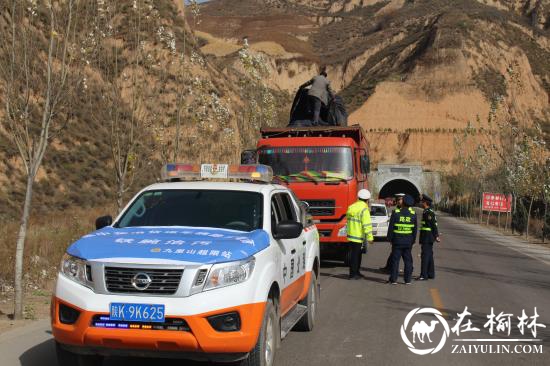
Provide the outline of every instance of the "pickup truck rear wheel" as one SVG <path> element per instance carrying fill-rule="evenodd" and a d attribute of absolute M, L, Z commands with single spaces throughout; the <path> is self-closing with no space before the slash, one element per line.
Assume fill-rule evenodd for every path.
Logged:
<path fill-rule="evenodd" d="M 56 352 L 59 366 L 98 366 L 102 365 L 103 361 L 103 357 L 98 355 L 79 355 L 71 352 L 63 348 L 60 344 L 56 342 Z"/>
<path fill-rule="evenodd" d="M 307 313 L 303 315 L 303 316 L 296 325 L 295 329 L 299 331 L 312 331 L 315 323 L 316 316 L 319 300 L 319 283 L 316 274 L 312 271 L 311 279 L 307 297 L 299 303 L 302 305 L 307 306 Z"/>
<path fill-rule="evenodd" d="M 268 300 L 266 304 L 266 308 L 264 313 L 264 317 L 257 343 L 250 353 L 247 359 L 241 361 L 240 366 L 273 366 L 274 364 L 276 349 L 280 338 L 279 321 L 275 307 L 272 301 Z"/>

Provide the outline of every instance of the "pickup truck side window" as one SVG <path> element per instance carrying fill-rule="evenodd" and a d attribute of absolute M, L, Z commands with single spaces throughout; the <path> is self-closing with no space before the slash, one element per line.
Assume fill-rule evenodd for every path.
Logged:
<path fill-rule="evenodd" d="M 279 203 L 277 199 L 277 195 L 274 195 L 271 200 L 271 224 L 272 230 L 282 219 L 281 212 L 279 207 Z"/>
<path fill-rule="evenodd" d="M 287 193 L 281 193 L 277 195 L 279 195 L 282 206 L 282 210 L 284 215 L 284 220 L 297 221 L 297 216 L 296 212 L 295 207 L 290 197 Z"/>

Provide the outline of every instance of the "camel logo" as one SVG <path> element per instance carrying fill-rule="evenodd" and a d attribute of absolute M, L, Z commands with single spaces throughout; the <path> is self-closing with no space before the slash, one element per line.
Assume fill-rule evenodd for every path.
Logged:
<path fill-rule="evenodd" d="M 404 342 L 408 347 L 411 352 L 421 355 L 432 354 L 436 353 L 442 349 L 450 333 L 449 325 L 438 310 L 433 308 L 417 308 L 409 312 L 405 319 L 404 323 L 401 327 L 401 335 Z M 433 342 L 430 336 L 439 324 L 443 327 L 443 332 L 440 340 L 435 347 L 427 348 L 419 348 L 423 346 Z M 414 322 L 409 331 L 409 324 L 414 316 L 422 314 L 431 314 L 438 320 L 433 320 L 428 323 L 423 320 Z M 407 332 L 412 333 L 412 343 L 410 340 Z"/>

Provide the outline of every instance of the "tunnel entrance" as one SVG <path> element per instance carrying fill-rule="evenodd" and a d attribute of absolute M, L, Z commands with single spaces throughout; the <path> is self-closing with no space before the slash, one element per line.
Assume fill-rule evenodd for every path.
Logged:
<path fill-rule="evenodd" d="M 384 199 L 388 197 L 392 197 L 396 194 L 401 193 L 407 194 L 413 197 L 415 201 L 419 199 L 420 193 L 414 184 L 407 180 L 403 179 L 396 179 L 388 182 L 381 188 L 379 195 L 379 199 Z"/>

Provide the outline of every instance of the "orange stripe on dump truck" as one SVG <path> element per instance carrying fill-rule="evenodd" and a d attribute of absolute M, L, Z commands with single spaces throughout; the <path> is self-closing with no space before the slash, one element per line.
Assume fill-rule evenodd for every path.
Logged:
<path fill-rule="evenodd" d="M 91 326 L 93 315 L 108 315 L 107 313 L 89 312 L 54 297 L 52 313 L 52 330 L 55 340 L 61 343 L 76 346 L 91 346 L 121 349 L 141 349 L 165 351 L 176 351 L 218 353 L 245 353 L 250 351 L 256 344 L 263 319 L 266 302 L 242 305 L 190 316 L 182 316 L 171 314 L 165 317 L 184 319 L 192 331 L 144 330 L 97 328 Z M 241 330 L 232 332 L 219 332 L 213 329 L 207 319 L 208 316 L 227 313 L 237 311 L 241 319 Z M 79 319 L 72 325 L 59 323 L 59 304 L 64 304 L 80 311 Z"/>

